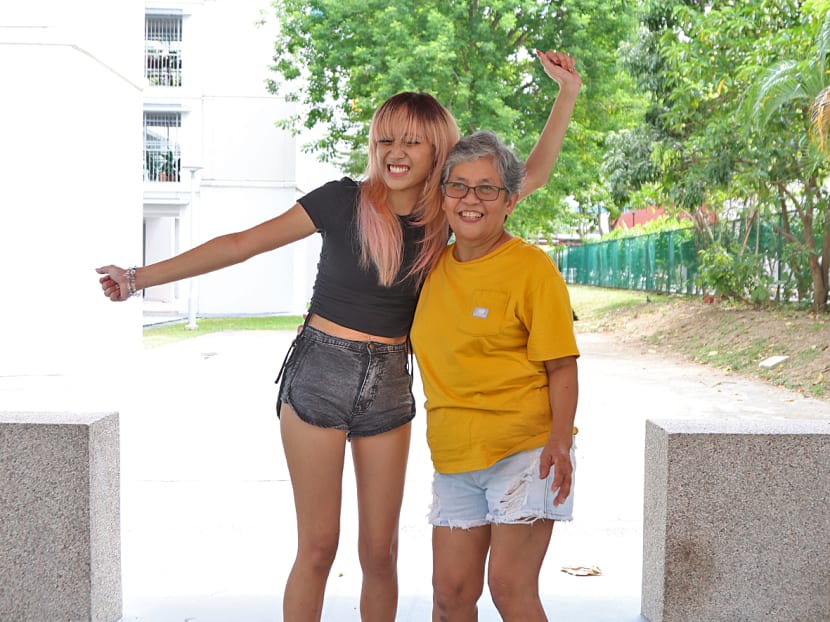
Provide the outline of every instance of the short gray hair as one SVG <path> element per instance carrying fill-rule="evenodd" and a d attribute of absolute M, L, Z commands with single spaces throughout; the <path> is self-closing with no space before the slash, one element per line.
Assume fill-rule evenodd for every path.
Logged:
<path fill-rule="evenodd" d="M 460 139 L 453 148 L 446 160 L 442 174 L 442 183 L 446 183 L 453 168 L 459 164 L 485 158 L 491 158 L 509 195 L 519 194 L 526 172 L 525 167 L 512 150 L 492 131 L 479 131 Z"/>

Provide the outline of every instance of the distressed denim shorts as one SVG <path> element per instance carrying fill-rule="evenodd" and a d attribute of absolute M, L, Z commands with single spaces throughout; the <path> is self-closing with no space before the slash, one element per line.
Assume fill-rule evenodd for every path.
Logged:
<path fill-rule="evenodd" d="M 528 524 L 541 519 L 564 521 L 572 520 L 574 489 L 574 479 L 570 493 L 564 504 L 553 506 L 555 495 L 550 489 L 555 474 L 553 468 L 545 480 L 539 479 L 539 463 L 542 447 L 507 456 L 488 468 L 474 471 L 449 474 L 435 473 L 433 480 L 433 502 L 428 519 L 433 526 L 468 529 L 491 524 Z M 574 474 L 576 469 L 574 446 L 570 453 Z"/>
<path fill-rule="evenodd" d="M 376 435 L 394 429 L 411 421 L 415 415 L 415 403 L 412 391 L 412 371 L 407 343 L 393 345 L 376 342 L 354 341 L 332 336 L 306 324 L 297 337 L 288 352 L 277 382 L 282 378 L 277 406 L 278 416 L 282 402 L 290 405 L 302 420 L 313 425 L 347 431 L 347 438 Z"/>

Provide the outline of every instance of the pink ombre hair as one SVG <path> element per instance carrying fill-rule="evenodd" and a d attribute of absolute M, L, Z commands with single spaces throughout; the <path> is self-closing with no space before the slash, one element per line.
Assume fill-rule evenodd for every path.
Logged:
<path fill-rule="evenodd" d="M 404 92 L 392 97 L 382 104 L 375 113 L 370 126 L 368 162 L 357 208 L 358 228 L 361 246 L 361 261 L 364 266 L 374 265 L 379 275 L 379 283 L 384 286 L 392 285 L 401 267 L 403 256 L 403 233 L 398 217 L 389 206 L 387 200 L 388 189 L 383 179 L 383 163 L 378 161 L 376 153 L 377 141 L 382 138 L 416 135 L 433 146 L 433 169 L 425 181 L 423 191 L 410 216 L 414 224 L 424 229 L 424 236 L 419 248 L 417 257 L 406 277 L 414 276 L 417 283 L 421 283 L 436 262 L 447 243 L 449 227 L 442 208 L 441 176 L 444 163 L 450 151 L 459 138 L 458 126 L 453 116 L 433 97 L 424 93 Z"/>

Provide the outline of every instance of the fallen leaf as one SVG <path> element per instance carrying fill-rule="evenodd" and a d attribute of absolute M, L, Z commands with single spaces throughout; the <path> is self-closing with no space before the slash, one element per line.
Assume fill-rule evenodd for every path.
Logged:
<path fill-rule="evenodd" d="M 819 384 L 823 383 L 824 379 L 824 374 L 820 371 L 816 379 L 813 383 L 813 386 L 819 385 Z"/>
<path fill-rule="evenodd" d="M 570 567 L 562 567 L 561 571 L 574 576 L 600 576 L 602 573 L 598 566 L 572 566 Z"/>

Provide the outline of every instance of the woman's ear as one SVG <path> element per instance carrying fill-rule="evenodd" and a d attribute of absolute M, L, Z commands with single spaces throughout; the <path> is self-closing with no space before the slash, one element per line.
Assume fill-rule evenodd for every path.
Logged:
<path fill-rule="evenodd" d="M 508 200 L 505 206 L 506 216 L 509 216 L 514 210 L 519 198 L 518 192 L 517 194 L 512 194 Z"/>

